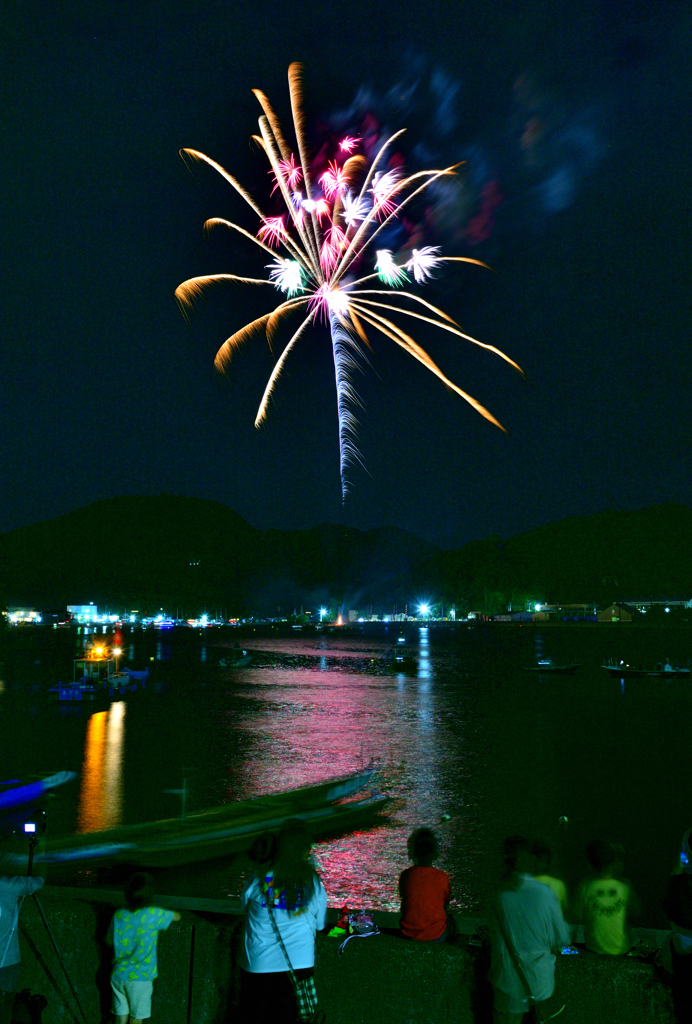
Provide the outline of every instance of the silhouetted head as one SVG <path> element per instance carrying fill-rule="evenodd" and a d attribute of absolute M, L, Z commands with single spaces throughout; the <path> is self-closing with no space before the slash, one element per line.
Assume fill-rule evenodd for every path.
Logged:
<path fill-rule="evenodd" d="M 124 892 L 127 908 L 132 912 L 143 908 L 152 904 L 154 896 L 152 877 L 146 873 L 140 872 L 131 876 L 128 880 L 125 886 Z"/>
<path fill-rule="evenodd" d="M 616 874 L 622 870 L 624 859 L 624 850 L 622 845 L 598 839 L 587 844 L 586 853 L 589 864 L 593 871 L 597 874 L 608 872 Z"/>
<path fill-rule="evenodd" d="M 548 874 L 552 865 L 552 850 L 548 844 L 542 840 L 539 839 L 534 841 L 531 850 L 534 860 L 533 872 L 536 874 Z"/>
<path fill-rule="evenodd" d="M 309 829 L 302 820 L 295 818 L 286 820 L 280 829 L 276 837 L 276 844 L 274 857 L 275 861 L 280 861 L 296 863 L 307 860 L 312 846 L 312 838 Z"/>
<path fill-rule="evenodd" d="M 275 857 L 276 849 L 276 838 L 274 834 L 270 832 L 265 832 L 253 840 L 248 852 L 248 857 L 253 864 L 259 865 L 271 863 Z"/>
<path fill-rule="evenodd" d="M 407 844 L 408 853 L 410 858 L 422 866 L 430 866 L 435 859 L 439 856 L 439 845 L 436 836 L 430 829 L 424 828 L 420 828 L 413 832 L 409 838 Z"/>
<path fill-rule="evenodd" d="M 515 874 L 530 873 L 534 867 L 534 859 L 532 853 L 532 841 L 523 835 L 512 835 L 505 839 L 502 848 L 502 854 L 505 867 L 505 877 Z"/>
<path fill-rule="evenodd" d="M 305 823 L 299 819 L 287 819 L 276 836 L 276 845 L 272 862 L 275 890 L 284 893 L 286 908 L 291 909 L 307 904 L 312 890 L 317 880 L 317 875 L 309 859 L 312 843 L 311 833 Z"/>

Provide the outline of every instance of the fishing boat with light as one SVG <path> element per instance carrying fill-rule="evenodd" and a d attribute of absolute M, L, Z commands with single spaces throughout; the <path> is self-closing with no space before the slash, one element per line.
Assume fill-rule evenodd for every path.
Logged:
<path fill-rule="evenodd" d="M 93 867 L 118 862 L 145 867 L 166 867 L 205 861 L 247 851 L 254 840 L 264 833 L 279 828 L 286 819 L 296 817 L 306 822 L 314 839 L 346 833 L 374 819 L 390 800 L 372 789 L 365 796 L 360 793 L 372 784 L 373 768 L 311 786 L 227 804 L 212 809 L 178 818 L 137 824 L 45 841 L 33 856 L 35 866 L 50 865 L 52 871 L 82 865 Z M 7 852 L 2 858 L 3 870 L 19 868 L 26 859 L 25 853 Z"/>
<path fill-rule="evenodd" d="M 118 668 L 117 662 L 121 652 L 120 648 L 109 646 L 106 642 L 94 641 L 86 647 L 83 657 L 73 660 L 73 680 L 64 683 L 60 681 L 48 691 L 49 698 L 65 702 L 91 702 L 109 698 L 115 698 L 145 687 L 149 674 L 148 668 L 138 672 Z"/>
<path fill-rule="evenodd" d="M 622 660 L 618 661 L 611 659 L 600 665 L 612 676 L 618 678 L 644 677 L 667 678 L 689 678 L 691 673 L 690 665 L 681 667 L 672 665 L 670 661 L 666 661 L 653 668 L 631 665 Z"/>

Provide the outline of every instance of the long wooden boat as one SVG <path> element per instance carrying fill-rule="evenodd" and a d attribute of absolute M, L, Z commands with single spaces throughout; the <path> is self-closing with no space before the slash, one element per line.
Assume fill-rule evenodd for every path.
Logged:
<path fill-rule="evenodd" d="M 34 782 L 22 785 L 18 780 L 13 780 L 16 785 L 10 783 L 1 785 L 8 785 L 8 787 L 0 792 L 0 813 L 6 809 L 33 803 L 47 792 L 76 778 L 76 773 L 71 771 L 62 771 Z"/>
<path fill-rule="evenodd" d="M 362 799 L 348 799 L 370 782 L 373 772 L 369 770 L 313 786 L 228 804 L 186 817 L 131 825 L 47 841 L 34 855 L 35 865 L 51 865 L 52 869 L 83 864 L 93 867 L 118 861 L 145 867 L 171 866 L 204 861 L 247 850 L 254 839 L 263 833 L 278 828 L 288 818 L 298 817 L 306 822 L 315 838 L 347 832 L 376 815 L 390 800 L 386 796 L 370 795 Z M 26 863 L 26 853 L 16 854 L 8 853 L 2 858 L 4 870 Z"/>

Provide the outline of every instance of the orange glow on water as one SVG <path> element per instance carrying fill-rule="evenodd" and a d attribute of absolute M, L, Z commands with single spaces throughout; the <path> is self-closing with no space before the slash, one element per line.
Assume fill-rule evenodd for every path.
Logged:
<path fill-rule="evenodd" d="M 122 762 L 124 739 L 124 721 L 126 706 L 122 701 L 111 704 L 109 711 L 97 712 L 90 717 L 86 731 L 78 814 L 77 833 L 86 833 L 111 828 L 121 824 L 123 799 Z"/>
<path fill-rule="evenodd" d="M 103 829 L 103 802 L 102 781 L 104 746 L 107 712 L 97 712 L 90 717 L 86 731 L 84 757 L 82 767 L 77 833 L 81 833 Z"/>

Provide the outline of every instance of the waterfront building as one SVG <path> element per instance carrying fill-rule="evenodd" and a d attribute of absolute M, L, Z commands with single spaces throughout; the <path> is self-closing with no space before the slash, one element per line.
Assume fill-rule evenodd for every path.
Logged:
<path fill-rule="evenodd" d="M 631 622 L 633 617 L 632 609 L 619 604 L 612 604 L 607 608 L 599 612 L 597 617 L 599 622 Z"/>

